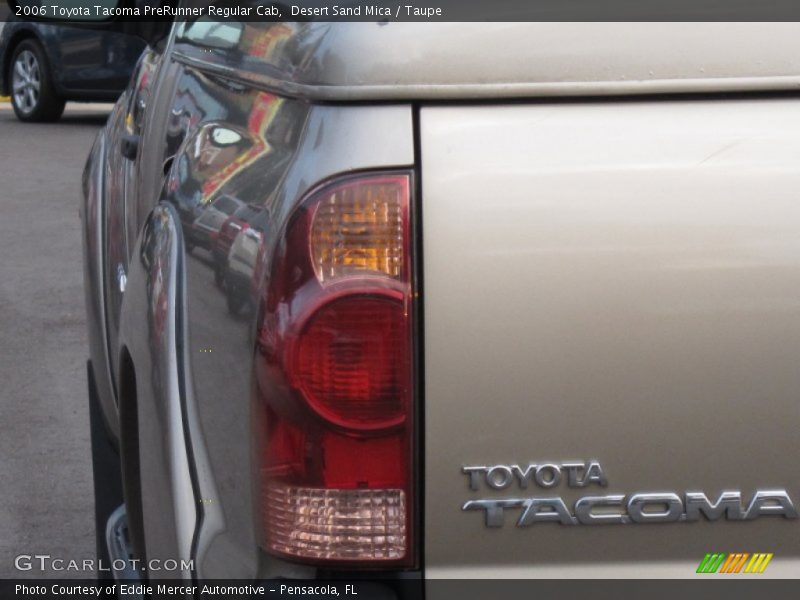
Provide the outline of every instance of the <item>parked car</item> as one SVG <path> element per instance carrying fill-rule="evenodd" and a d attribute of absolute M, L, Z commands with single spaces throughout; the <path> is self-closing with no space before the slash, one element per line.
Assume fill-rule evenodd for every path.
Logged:
<path fill-rule="evenodd" d="M 212 248 L 212 256 L 214 261 L 215 281 L 219 287 L 223 286 L 228 265 L 228 258 L 233 244 L 239 233 L 249 228 L 253 219 L 265 212 L 263 208 L 257 205 L 244 205 L 239 208 L 229 217 L 225 221 L 220 229 Z"/>
<path fill-rule="evenodd" d="M 226 195 L 222 195 L 203 207 L 200 214 L 191 225 L 191 230 L 187 232 L 187 238 L 191 239 L 193 244 L 198 245 L 209 250 L 213 247 L 222 226 L 229 216 L 233 214 L 238 208 L 242 207 L 243 203 L 237 199 Z"/>
<path fill-rule="evenodd" d="M 82 29 L 55 24 L 27 22 L 10 17 L 0 33 L 0 95 L 9 96 L 16 116 L 23 121 L 53 121 L 60 117 L 67 101 L 95 102 L 100 101 L 115 101 L 127 85 L 137 61 L 146 44 L 140 39 L 126 34 Z"/>
<path fill-rule="evenodd" d="M 181 575 L 204 579 L 315 578 L 369 573 L 383 582 L 456 577 L 692 577 L 706 552 L 774 552 L 766 577 L 800 573 L 799 464 L 800 314 L 800 101 L 796 94 L 800 28 L 798 24 L 574 23 L 288 23 L 195 21 L 149 36 L 147 85 L 131 84 L 94 144 L 84 175 L 83 229 L 98 530 L 131 543 L 97 544 L 105 556 L 185 561 Z M 188 255 L 190 241 L 178 210 L 226 194 L 269 216 L 253 269 L 254 310 L 234 318 L 214 285 L 214 261 Z M 125 185 L 109 186 L 106 163 L 123 153 L 130 165 Z M 257 245 L 253 237 L 241 271 L 246 277 Z M 143 106 L 140 119 L 126 119 L 127 106 Z M 116 221 L 131 235 L 106 235 Z M 444 596 L 446 588 L 430 586 L 426 598 Z M 105 489 L 114 480 L 124 492 Z"/>
<path fill-rule="evenodd" d="M 246 304 L 254 308 L 257 304 L 257 294 L 260 287 L 260 281 L 254 285 L 253 279 L 257 269 L 257 264 L 264 240 L 265 233 L 269 224 L 269 212 L 262 206 L 241 228 L 236 235 L 231 245 L 225 262 L 224 281 L 224 287 L 229 311 L 233 314 L 237 314 Z"/>

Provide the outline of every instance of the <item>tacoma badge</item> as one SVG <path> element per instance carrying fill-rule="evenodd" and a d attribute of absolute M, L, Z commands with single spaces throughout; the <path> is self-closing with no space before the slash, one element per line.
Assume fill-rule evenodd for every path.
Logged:
<path fill-rule="evenodd" d="M 567 525 L 590 524 L 612 524 L 686 522 L 699 520 L 701 513 L 708 521 L 715 521 L 723 517 L 733 521 L 751 520 L 763 515 L 774 515 L 796 520 L 799 516 L 786 489 L 756 490 L 744 507 L 742 503 L 742 493 L 737 490 L 722 491 L 714 501 L 701 491 L 688 491 L 680 495 L 675 492 L 636 492 L 632 494 L 589 495 L 576 499 L 571 511 L 561 497 L 493 498 L 466 501 L 461 508 L 465 511 L 484 510 L 486 527 L 502 527 L 506 509 L 521 509 L 515 525 L 522 527 L 541 522 L 555 522 Z M 520 489 L 527 489 L 531 483 L 543 489 L 553 488 L 564 482 L 570 488 L 583 488 L 593 484 L 603 488 L 609 483 L 598 460 L 518 465 L 465 466 L 461 469 L 468 478 L 468 489 L 475 491 L 485 488 L 489 490 L 503 490 L 515 485 Z"/>

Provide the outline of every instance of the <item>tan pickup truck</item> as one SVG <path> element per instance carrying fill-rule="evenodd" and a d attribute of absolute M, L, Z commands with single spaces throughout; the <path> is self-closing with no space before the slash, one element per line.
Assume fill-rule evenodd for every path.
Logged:
<path fill-rule="evenodd" d="M 800 575 L 800 436 L 800 27 L 796 24 L 268 23 L 195 21 L 147 31 L 150 47 L 92 150 L 84 181 L 85 263 L 91 346 L 90 377 L 98 480 L 117 477 L 122 490 L 97 492 L 101 552 L 147 561 L 148 576 L 209 579 L 322 578 L 362 572 L 407 578 L 698 577 L 712 569 L 762 578 Z M 194 244 L 205 213 L 222 197 L 238 208 L 203 227 L 203 245 Z M 107 475 L 104 459 L 121 473 Z"/>

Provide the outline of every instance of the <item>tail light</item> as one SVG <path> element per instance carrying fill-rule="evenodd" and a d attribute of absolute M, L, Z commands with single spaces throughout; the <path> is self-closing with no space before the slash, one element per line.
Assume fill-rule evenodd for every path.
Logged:
<path fill-rule="evenodd" d="M 409 173 L 351 175 L 310 192 L 290 220 L 274 254 L 261 309 L 257 340 L 255 421 L 257 426 L 256 463 L 259 467 L 261 544 L 270 553 L 311 563 L 413 565 L 413 444 L 414 422 L 413 381 L 413 292 L 410 229 L 410 177 Z"/>

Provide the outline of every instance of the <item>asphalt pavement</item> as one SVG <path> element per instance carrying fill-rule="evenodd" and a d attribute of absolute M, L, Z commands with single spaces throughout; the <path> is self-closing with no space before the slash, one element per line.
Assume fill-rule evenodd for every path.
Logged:
<path fill-rule="evenodd" d="M 95 134 L 107 118 L 108 106 L 70 105 L 61 121 L 53 124 L 23 124 L 16 120 L 8 104 L 0 103 L 0 577 L 42 576 L 37 572 L 19 572 L 14 568 L 15 556 L 43 554 L 69 559 L 94 558 L 93 496 L 85 367 L 87 353 L 79 215 L 81 173 Z M 78 577 L 80 573 L 64 572 L 60 575 Z"/>

